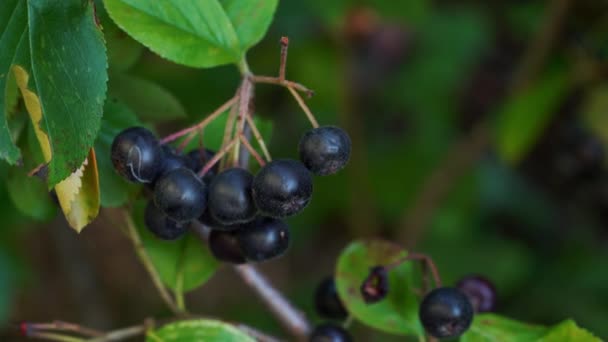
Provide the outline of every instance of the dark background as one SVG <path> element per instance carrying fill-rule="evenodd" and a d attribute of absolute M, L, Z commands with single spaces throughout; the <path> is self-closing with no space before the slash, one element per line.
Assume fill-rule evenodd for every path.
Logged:
<path fill-rule="evenodd" d="M 608 184 L 605 157 L 608 140 L 608 85 L 606 78 L 608 51 L 608 0 L 503 1 L 380 0 L 376 1 L 282 1 L 267 37 L 247 55 L 253 73 L 274 75 L 278 68 L 278 39 L 285 34 L 291 39 L 287 75 L 317 92 L 308 103 L 322 124 L 340 124 L 353 139 L 353 154 L 348 168 L 337 175 L 315 179 L 313 201 L 304 213 L 289 220 L 294 240 L 288 255 L 260 266 L 276 284 L 316 322 L 320 321 L 312 309 L 312 294 L 319 280 L 331 273 L 341 249 L 356 238 L 379 237 L 395 240 L 413 250 L 432 255 L 446 284 L 452 284 L 466 274 L 479 273 L 494 281 L 499 293 L 498 313 L 520 320 L 551 325 L 569 317 L 601 338 L 608 338 Z M 111 223 L 117 212 L 103 209 L 97 220 L 79 235 L 73 232 L 60 215 L 48 222 L 35 222 L 19 214 L 2 183 L 0 189 L 0 321 L 7 325 L 2 340 L 16 339 L 9 331 L 15 322 L 64 320 L 106 330 L 141 323 L 145 318 L 169 315 L 125 236 Z M 196 71 L 166 61 L 146 50 L 129 73 L 163 84 L 182 101 L 193 123 L 232 95 L 239 80 L 238 70 L 231 66 Z M 190 311 L 244 323 L 284 336 L 275 320 L 229 267 L 223 267 L 208 283 L 187 295 Z M 256 114 L 275 121 L 269 148 L 274 157 L 297 157 L 297 140 L 309 125 L 286 89 L 260 84 L 256 90 Z M 528 139 L 528 146 L 517 161 L 507 161 L 499 146 Z M 356 323 L 353 327 L 358 340 L 390 340 Z M 563 90 L 547 101 L 553 74 L 568 75 Z M 505 129 L 504 109 L 516 106 L 521 114 L 513 130 Z M 156 127 L 163 134 L 185 126 L 185 121 Z M 546 122 L 527 133 L 539 114 L 547 117 Z M 9 172 L 2 162 L 0 172 Z"/>

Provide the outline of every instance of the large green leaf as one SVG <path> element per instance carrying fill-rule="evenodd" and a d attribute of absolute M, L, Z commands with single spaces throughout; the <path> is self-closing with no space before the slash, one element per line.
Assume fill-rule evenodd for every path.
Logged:
<path fill-rule="evenodd" d="M 522 159 L 540 136 L 556 110 L 568 86 L 568 77 L 564 71 L 558 70 L 546 75 L 527 90 L 516 95 L 508 101 L 499 114 L 496 138 L 497 149 L 501 157 L 507 162 L 515 163 Z"/>
<path fill-rule="evenodd" d="M 156 330 L 147 332 L 146 342 L 186 342 L 190 341 L 221 342 L 254 342 L 255 340 L 232 325 L 216 320 L 210 320 L 198 319 L 196 320 L 188 320 L 180 321 L 168 324 Z"/>
<path fill-rule="evenodd" d="M 161 240 L 152 235 L 145 227 L 143 219 L 144 205 L 139 202 L 134 211 L 134 220 L 141 235 L 142 241 L 145 249 L 160 275 L 162 281 L 170 288 L 174 290 L 189 291 L 194 289 L 206 282 L 214 273 L 220 264 L 217 261 L 210 253 L 205 244 L 201 242 L 194 233 L 189 233 L 181 239 L 174 241 L 167 241 Z"/>
<path fill-rule="evenodd" d="M 552 327 L 545 327 L 523 323 L 493 314 L 481 314 L 476 316 L 470 329 L 460 338 L 460 342 L 549 342 L 600 342 L 600 339 L 583 329 L 578 327 L 572 320 L 567 320 Z"/>
<path fill-rule="evenodd" d="M 121 73 L 111 73 L 109 84 L 109 92 L 110 96 L 118 99 L 125 103 L 132 110 L 136 113 L 139 118 L 156 122 L 160 122 L 175 119 L 183 118 L 187 116 L 184 108 L 177 98 L 167 90 L 154 82 Z"/>
<path fill-rule="evenodd" d="M 243 59 L 247 49 L 256 43 L 262 38 L 271 22 L 278 0 L 203 0 L 181 1 L 160 0 L 152 2 L 144 0 L 105 0 L 105 4 L 111 18 L 124 30 L 137 40 L 158 54 L 174 62 L 194 67 L 211 67 L 225 64 L 238 63 Z"/>
<path fill-rule="evenodd" d="M 7 122 L 7 115 L 11 108 L 9 108 L 17 93 L 8 91 L 7 82 L 10 66 L 13 60 L 21 37 L 27 25 L 27 10 L 25 1 L 13 0 L 5 0 L 2 5 L 2 11 L 0 11 L 0 30 L 2 30 L 0 36 L 0 159 L 4 159 L 11 164 L 15 164 L 20 157 L 20 152 L 12 139 Z"/>
<path fill-rule="evenodd" d="M 376 304 L 365 304 L 359 288 L 368 275 L 371 267 L 379 265 L 387 265 L 406 256 L 407 252 L 399 246 L 390 242 L 378 240 L 370 240 L 368 241 L 356 241 L 350 244 L 340 255 L 335 273 L 337 290 L 340 298 L 350 314 L 363 323 L 376 329 L 395 334 L 424 336 L 424 331 L 418 319 L 418 307 L 419 301 L 413 291 L 415 275 L 414 269 L 411 262 L 404 263 L 389 272 L 389 292 L 386 298 Z"/>
<path fill-rule="evenodd" d="M 116 99 L 111 98 L 106 101 L 104 108 L 104 119 L 98 136 L 95 142 L 95 150 L 98 157 L 98 164 L 101 198 L 101 205 L 105 207 L 117 207 L 126 203 L 130 195 L 136 191 L 137 187 L 133 184 L 128 182 L 118 175 L 113 166 L 110 158 L 111 150 L 111 146 L 115 136 L 123 130 L 129 127 L 142 125 L 131 110 Z"/>

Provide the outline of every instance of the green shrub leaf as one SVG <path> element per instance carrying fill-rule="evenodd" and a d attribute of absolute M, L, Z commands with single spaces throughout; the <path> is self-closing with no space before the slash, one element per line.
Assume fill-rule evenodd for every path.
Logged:
<path fill-rule="evenodd" d="M 200 319 L 196 320 L 190 320 L 180 321 L 168 324 L 156 330 L 147 332 L 146 342 L 160 342 L 196 341 L 215 342 L 254 342 L 255 340 L 232 325 L 216 320 L 209 320 Z"/>

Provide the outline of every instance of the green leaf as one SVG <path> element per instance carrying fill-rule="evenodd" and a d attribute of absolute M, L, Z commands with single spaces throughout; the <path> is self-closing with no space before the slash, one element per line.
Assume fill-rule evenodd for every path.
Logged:
<path fill-rule="evenodd" d="M 109 86 L 109 93 L 111 97 L 118 99 L 123 102 L 141 118 L 147 120 L 159 122 L 187 117 L 185 110 L 177 98 L 167 90 L 159 85 L 150 81 L 134 77 L 126 74 L 118 73 L 112 73 L 110 77 Z"/>
<path fill-rule="evenodd" d="M 194 67 L 211 67 L 219 65 L 239 62 L 242 58 L 243 54 L 239 47 L 238 38 L 232 25 L 224 10 L 217 0 L 178 1 L 164 0 L 153 1 L 141 0 L 105 0 L 106 9 L 117 25 L 137 40 L 161 56 L 178 63 Z"/>
<path fill-rule="evenodd" d="M 207 68 L 220 65 L 240 62 L 249 48 L 259 42 L 268 29 L 279 0 L 202 0 L 177 2 L 168 0 L 161 0 L 153 2 L 142 0 L 105 0 L 105 4 L 111 18 L 126 32 L 156 53 L 172 61 L 189 66 Z"/>
<path fill-rule="evenodd" d="M 134 40 L 118 27 L 116 25 L 109 17 L 101 0 L 97 0 L 95 1 L 97 12 L 97 16 L 103 29 L 104 36 L 106 43 L 109 67 L 114 70 L 120 71 L 124 71 L 132 67 L 139 59 L 144 49 L 143 45 Z"/>
<path fill-rule="evenodd" d="M 219 0 L 231 22 L 236 32 L 240 44 L 241 52 L 244 53 L 251 47 L 260 41 L 264 36 L 270 25 L 279 0 Z"/>
<path fill-rule="evenodd" d="M 141 125 L 134 114 L 126 105 L 115 99 L 112 98 L 107 100 L 104 106 L 104 117 L 100 131 L 95 143 L 95 150 L 98 157 L 97 161 L 98 165 L 101 196 L 101 205 L 104 207 L 118 207 L 126 203 L 130 195 L 137 191 L 137 186 L 128 182 L 118 175 L 114 169 L 110 158 L 111 150 L 111 146 L 115 136 L 123 130 L 129 127 Z"/>
<path fill-rule="evenodd" d="M 12 201 L 17 209 L 27 216 L 37 220 L 48 220 L 55 217 L 57 205 L 52 201 L 45 183 L 37 177 L 28 177 L 25 171 L 21 168 L 10 168 L 7 180 L 7 188 Z"/>
<path fill-rule="evenodd" d="M 571 320 L 567 320 L 552 327 L 545 327 L 523 323 L 493 314 L 478 314 L 475 318 L 473 323 L 469 330 L 460 338 L 460 342 L 549 342 L 600 342 L 601 340 L 582 328 L 580 328 Z"/>
<path fill-rule="evenodd" d="M 216 320 L 210 320 L 199 319 L 195 320 L 187 320 L 171 323 L 164 326 L 159 329 L 147 332 L 146 342 L 183 342 L 194 341 L 217 342 L 254 342 L 255 340 L 232 325 Z"/>
<path fill-rule="evenodd" d="M 339 257 L 335 275 L 338 294 L 350 314 L 360 321 L 369 326 L 392 334 L 424 336 L 424 331 L 418 319 L 418 299 L 413 292 L 415 275 L 413 266 L 411 262 L 404 263 L 389 272 L 389 286 L 390 290 L 386 298 L 376 304 L 366 304 L 360 293 L 360 286 L 368 275 L 371 267 L 379 265 L 386 265 L 406 256 L 407 252 L 399 246 L 390 242 L 378 240 L 369 240 L 367 241 L 356 241 L 347 246 Z"/>
<path fill-rule="evenodd" d="M 20 157 L 20 152 L 11 137 L 11 134 L 7 122 L 7 115 L 10 110 L 11 104 L 17 96 L 16 92 L 9 92 L 10 87 L 7 81 L 9 75 L 10 67 L 15 55 L 21 37 L 27 25 L 27 10 L 25 1 L 13 0 L 5 0 L 0 11 L 0 30 L 2 30 L 0 36 L 0 159 L 4 159 L 10 164 L 14 165 Z"/>
<path fill-rule="evenodd" d="M 144 247 L 149 256 L 159 273 L 161 280 L 170 288 L 174 290 L 189 291 L 198 287 L 204 283 L 212 276 L 219 265 L 217 261 L 211 254 L 206 245 L 197 238 L 194 233 L 189 233 L 181 239 L 174 241 L 163 241 L 153 236 L 145 227 L 143 219 L 143 215 L 145 207 L 143 203 L 139 203 L 134 211 L 134 220 L 140 233 Z"/>
<path fill-rule="evenodd" d="M 568 86 L 568 76 L 562 71 L 554 71 L 540 80 L 525 91 L 515 95 L 500 112 L 498 120 L 498 130 L 496 135 L 498 152 L 503 159 L 510 163 L 516 163 L 524 157 L 539 137 L 554 114 Z"/>

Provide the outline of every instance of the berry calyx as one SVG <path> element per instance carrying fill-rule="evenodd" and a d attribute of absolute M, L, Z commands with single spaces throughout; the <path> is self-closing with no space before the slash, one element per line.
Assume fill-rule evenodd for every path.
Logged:
<path fill-rule="evenodd" d="M 114 138 L 111 148 L 111 159 L 114 167 L 122 177 L 132 182 L 145 183 L 152 183 L 156 178 L 162 165 L 162 152 L 157 139 L 148 129 L 141 127 L 131 127 L 124 130 Z"/>
<path fill-rule="evenodd" d="M 420 306 L 419 313 L 419 317 L 426 331 L 431 335 L 437 338 L 452 338 L 457 337 L 464 333 L 469 327 L 473 318 L 473 308 L 466 295 L 456 288 L 446 287 L 442 287 L 433 290 L 425 296 Z"/>
<path fill-rule="evenodd" d="M 490 312 L 495 309 L 497 297 L 495 288 L 491 281 L 481 276 L 476 275 L 472 275 L 463 278 L 457 283 L 456 287 L 467 296 L 473 307 L 476 312 Z"/>
<path fill-rule="evenodd" d="M 341 320 L 347 318 L 347 312 L 338 296 L 335 281 L 332 276 L 327 276 L 318 286 L 315 292 L 314 299 L 315 309 L 319 315 L 329 319 Z"/>
<path fill-rule="evenodd" d="M 159 209 L 156 206 L 153 201 L 149 201 L 145 209 L 144 216 L 144 222 L 149 231 L 158 238 L 164 240 L 174 240 L 179 238 L 187 232 L 189 227 L 189 222 L 179 222 L 170 218 Z"/>
<path fill-rule="evenodd" d="M 328 323 L 324 323 L 316 327 L 312 333 L 309 340 L 311 342 L 350 342 L 353 340 L 350 334 L 344 329 L 340 326 Z"/>
<path fill-rule="evenodd" d="M 303 164 L 295 160 L 285 159 L 281 160 L 275 160 L 265 165 L 254 178 L 253 187 L 253 198 L 258 209 L 264 214 L 268 216 L 281 218 L 294 215 L 304 209 L 311 199 L 313 187 L 312 180 L 310 173 Z"/>
<path fill-rule="evenodd" d="M 216 221 L 224 225 L 230 225 L 248 222 L 253 219 L 257 211 L 252 196 L 252 187 L 253 177 L 251 173 L 246 170 L 239 168 L 233 168 L 222 171 L 214 177 L 209 187 L 209 212 Z"/>
<path fill-rule="evenodd" d="M 221 261 L 236 264 L 241 264 L 246 262 L 246 260 L 241 249 L 235 232 L 229 232 L 216 230 L 212 230 L 208 238 L 208 245 L 213 256 L 217 259 Z"/>
<path fill-rule="evenodd" d="M 242 251 L 246 259 L 250 261 L 260 262 L 281 256 L 288 249 L 290 241 L 290 235 L 289 228 L 286 223 L 280 220 L 268 217 L 258 217 L 253 221 L 241 226 L 237 232 L 237 238 Z"/>
<path fill-rule="evenodd" d="M 206 208 L 207 200 L 207 187 L 191 170 L 184 168 L 178 168 L 168 173 L 157 180 L 154 191 L 154 200 L 156 205 L 167 215 L 171 218 L 178 221 L 190 221 L 200 217 Z"/>
<path fill-rule="evenodd" d="M 351 141 L 347 133 L 339 127 L 333 126 L 322 126 L 308 131 L 304 134 L 299 143 L 299 151 L 300 159 L 311 172 L 317 175 L 327 175 L 334 174 L 345 167 L 350 157 L 351 147 Z"/>

